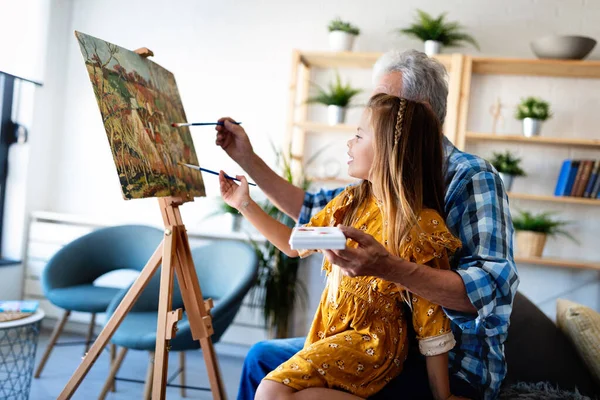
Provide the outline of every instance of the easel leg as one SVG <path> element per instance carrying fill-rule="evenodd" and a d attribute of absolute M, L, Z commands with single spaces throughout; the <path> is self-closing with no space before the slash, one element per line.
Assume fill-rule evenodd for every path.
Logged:
<path fill-rule="evenodd" d="M 163 252 L 163 243 L 161 243 L 156 250 L 124 298 L 91 347 L 88 353 L 63 389 L 58 398 L 60 400 L 70 399 L 73 394 L 116 330 L 148 283 L 160 264 Z"/>
<path fill-rule="evenodd" d="M 208 333 L 208 335 L 199 335 L 200 330 L 195 332 L 193 328 L 191 333 L 201 336 L 196 340 L 200 341 L 201 347 L 207 370 L 213 399 L 220 400 L 226 399 L 226 394 L 222 380 L 216 355 L 210 336 L 214 332 L 210 323 L 210 327 L 206 327 L 203 331 Z M 180 258 L 183 264 L 181 268 L 185 270 L 189 285 L 187 289 L 193 293 L 196 306 L 202 308 L 207 316 L 209 323 L 211 320 L 211 316 L 206 310 L 205 303 L 202 294 L 190 249 L 189 242 L 186 231 L 183 228 L 180 232 L 181 236 L 180 240 L 182 253 L 180 253 Z M 186 297 L 182 296 L 187 310 Z M 203 319 L 203 325 L 207 321 Z"/>
<path fill-rule="evenodd" d="M 213 394 L 213 399 L 226 399 L 226 393 L 223 384 L 215 351 L 213 345 L 212 341 L 210 337 L 206 338 L 200 339 L 201 347 L 203 356 L 207 370 L 212 394 Z"/>
<path fill-rule="evenodd" d="M 152 400 L 161 400 L 165 398 L 165 394 L 168 365 L 168 345 L 167 332 L 169 313 L 171 310 L 174 269 L 173 262 L 174 252 L 178 244 L 177 239 L 177 227 L 169 227 L 165 232 L 165 236 L 163 252 L 163 261 L 161 271 L 159 302 L 154 363 L 154 374 L 152 382 Z"/>

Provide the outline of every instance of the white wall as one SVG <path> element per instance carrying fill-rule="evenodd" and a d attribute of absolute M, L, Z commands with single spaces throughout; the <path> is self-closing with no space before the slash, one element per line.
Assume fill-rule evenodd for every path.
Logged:
<path fill-rule="evenodd" d="M 263 0 L 231 1 L 183 0 L 166 3 L 162 1 L 87 1 L 53 0 L 48 41 L 45 86 L 37 99 L 30 144 L 31 150 L 27 202 L 27 210 L 41 209 L 83 215 L 158 223 L 159 215 L 154 199 L 122 201 L 118 181 L 96 103 L 73 32 L 79 30 L 132 49 L 146 45 L 156 53 L 155 61 L 175 73 L 189 121 L 210 121 L 227 114 L 243 121 L 257 152 L 269 162 L 273 162 L 268 139 L 281 143 L 285 130 L 291 54 L 292 49 L 327 50 L 327 22 L 336 16 L 351 20 L 362 29 L 355 51 L 383 51 L 394 48 L 421 47 L 418 42 L 395 35 L 392 30 L 405 26 L 412 20 L 415 8 L 420 7 L 434 14 L 449 10 L 451 19 L 459 19 L 478 40 L 485 55 L 516 57 L 533 57 L 528 44 L 531 39 L 551 33 L 574 33 L 600 38 L 600 1 L 455 0 L 417 1 L 378 0 L 288 1 Z M 233 175 L 242 171 L 214 146 L 214 132 L 208 128 L 193 131 L 198 156 L 204 166 L 215 169 L 223 168 Z M 543 286 L 555 293 L 564 275 L 536 266 L 525 278 L 522 287 Z M 199 225 L 208 205 L 203 199 L 182 209 L 187 224 Z M 498 88 L 491 86 L 481 97 L 479 113 L 484 125 L 488 107 L 495 98 Z M 305 278 L 318 293 L 322 279 L 317 268 L 312 268 Z M 505 91 L 509 103 L 527 89 L 516 83 Z M 582 209 L 587 217 L 587 233 L 598 220 L 596 209 Z M 216 180 L 206 175 L 207 195 L 218 196 Z M 598 308 L 599 289 L 580 300 Z M 369 74 L 364 73 L 354 84 L 370 87 Z M 315 299 L 312 295 L 306 320 L 312 319 Z M 571 272 L 585 275 L 587 279 L 597 279 L 597 273 Z M 561 97 L 563 88 L 558 88 L 551 100 Z M 535 157 L 525 163 L 536 165 L 541 158 Z M 593 51 L 591 58 L 599 58 L 600 47 Z M 593 129 L 572 134 L 596 134 Z M 599 259 L 598 254 L 589 253 L 582 256 Z M 568 96 L 578 96 L 581 91 L 568 91 Z M 567 157 L 569 153 L 560 153 L 555 158 Z M 510 110 L 504 115 L 510 119 Z"/>
<path fill-rule="evenodd" d="M 0 70 L 14 75 L 37 81 L 43 79 L 44 59 L 46 48 L 45 38 L 49 22 L 48 14 L 51 0 L 18 1 L 10 0 L 0 0 L 0 15 L 2 15 L 2 21 L 0 28 Z"/>

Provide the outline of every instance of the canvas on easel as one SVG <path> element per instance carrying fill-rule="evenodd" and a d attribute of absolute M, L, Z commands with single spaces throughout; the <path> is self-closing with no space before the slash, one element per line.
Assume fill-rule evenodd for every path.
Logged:
<path fill-rule="evenodd" d="M 177 163 L 199 165 L 191 135 L 188 127 L 175 128 L 171 126 L 172 122 L 185 122 L 186 118 L 174 75 L 159 65 L 131 51 L 92 36 L 76 32 L 77 37 L 100 111 L 125 199 L 174 196 L 184 192 L 195 198 L 206 194 L 200 172 L 183 167 Z"/>
<path fill-rule="evenodd" d="M 59 399 L 70 399 L 114 333 L 161 264 L 159 301 L 152 381 L 152 399 L 161 400 L 165 398 L 166 377 L 168 366 L 169 341 L 176 336 L 178 322 L 182 317 L 183 309 L 171 310 L 174 278 L 178 282 L 193 339 L 200 342 L 214 399 L 225 399 L 225 392 L 211 338 L 213 331 L 211 314 L 212 300 L 203 298 L 191 254 L 187 233 L 178 206 L 205 194 L 203 181 L 199 171 L 183 167 L 179 163 L 199 165 L 188 128 L 171 128 L 172 121 L 185 121 L 185 115 L 173 74 L 139 54 L 85 34 L 76 33 L 96 97 L 125 199 L 157 197 L 165 228 L 163 240 L 137 278 L 60 394 Z M 113 378 L 118 368 L 114 364 L 109 379 Z"/>

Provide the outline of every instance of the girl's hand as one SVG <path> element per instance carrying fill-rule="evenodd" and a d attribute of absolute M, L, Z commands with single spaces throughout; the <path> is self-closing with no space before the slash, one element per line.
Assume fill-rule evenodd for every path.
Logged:
<path fill-rule="evenodd" d="M 225 177 L 225 173 L 221 170 L 219 174 L 220 189 L 223 200 L 230 206 L 239 210 L 243 203 L 249 201 L 250 199 L 248 182 L 244 176 L 235 176 L 241 182 L 239 185 L 232 180 Z"/>

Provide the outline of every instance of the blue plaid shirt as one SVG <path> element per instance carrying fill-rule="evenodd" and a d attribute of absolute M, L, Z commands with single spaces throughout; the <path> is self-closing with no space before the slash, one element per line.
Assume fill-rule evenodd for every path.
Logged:
<path fill-rule="evenodd" d="M 447 227 L 463 242 L 463 247 L 451 259 L 452 269 L 461 276 L 470 300 L 477 310 L 477 315 L 444 309 L 452 322 L 452 329 L 458 345 L 449 354 L 451 373 L 480 388 L 486 400 L 496 398 L 507 370 L 504 353 L 504 345 L 507 335 L 513 300 L 517 290 L 519 280 L 512 250 L 513 228 L 507 195 L 497 172 L 488 162 L 476 156 L 460 151 L 444 137 L 444 149 L 447 162 L 445 207 Z M 311 217 L 342 192 L 343 188 L 332 190 L 322 190 L 317 193 L 307 193 L 299 218 L 299 224 L 309 223 Z"/>

